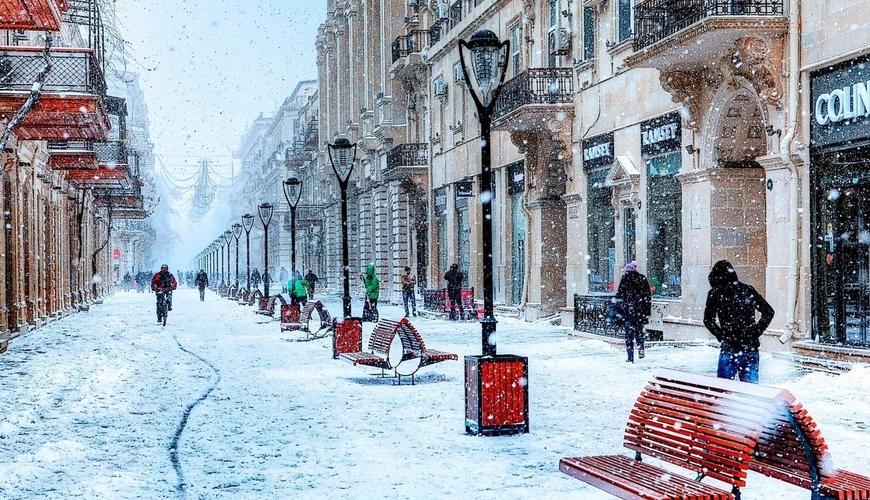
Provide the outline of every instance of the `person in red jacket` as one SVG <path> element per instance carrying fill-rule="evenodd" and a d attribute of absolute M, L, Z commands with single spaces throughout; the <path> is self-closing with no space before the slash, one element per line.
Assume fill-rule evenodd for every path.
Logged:
<path fill-rule="evenodd" d="M 163 264 L 160 271 L 154 275 L 151 281 L 151 290 L 158 294 L 165 293 L 166 295 L 167 310 L 172 311 L 172 291 L 177 288 L 177 281 L 173 274 L 170 272 L 167 264 Z"/>

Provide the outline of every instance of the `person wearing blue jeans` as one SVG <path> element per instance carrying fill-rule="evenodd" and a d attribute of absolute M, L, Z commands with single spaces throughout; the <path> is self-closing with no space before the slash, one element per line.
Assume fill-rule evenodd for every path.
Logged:
<path fill-rule="evenodd" d="M 721 260 L 714 265 L 708 276 L 711 289 L 708 293 L 704 314 L 704 325 L 720 343 L 720 353 L 716 375 L 721 378 L 733 379 L 736 375 L 741 382 L 758 383 L 760 337 L 771 322 L 775 314 L 773 309 L 765 299 L 750 285 L 740 282 L 732 265 L 726 260 Z M 756 310 L 761 315 L 756 322 Z"/>
<path fill-rule="evenodd" d="M 411 268 L 406 266 L 404 272 L 401 276 L 402 296 L 405 313 L 405 317 L 409 317 L 409 309 L 408 305 L 410 300 L 412 307 L 413 316 L 417 316 L 415 293 L 414 288 L 416 285 L 416 277 L 411 272 Z"/>

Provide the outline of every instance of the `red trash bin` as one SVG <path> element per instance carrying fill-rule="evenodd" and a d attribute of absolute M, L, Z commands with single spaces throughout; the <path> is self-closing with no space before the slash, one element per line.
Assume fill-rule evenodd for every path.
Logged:
<path fill-rule="evenodd" d="M 508 434 L 529 433 L 528 358 L 506 354 L 493 356 L 465 356 L 465 378 L 466 412 L 465 427 L 467 433 L 487 436 Z"/>
<path fill-rule="evenodd" d="M 290 330 L 297 330 L 301 329 L 300 314 L 300 307 L 296 304 L 282 304 L 281 309 L 281 331 Z"/>
<path fill-rule="evenodd" d="M 358 317 L 351 317 L 349 318 L 336 318 L 333 323 L 333 358 L 338 359 L 340 354 L 351 352 L 362 352 L 362 319 Z"/>

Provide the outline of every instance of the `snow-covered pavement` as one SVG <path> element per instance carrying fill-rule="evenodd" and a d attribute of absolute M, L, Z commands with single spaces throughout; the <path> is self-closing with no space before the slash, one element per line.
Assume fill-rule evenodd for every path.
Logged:
<path fill-rule="evenodd" d="M 711 346 L 652 347 L 638 364 L 625 364 L 623 348 L 570 336 L 565 328 L 499 317 L 499 352 L 529 357 L 530 434 L 480 438 L 464 434 L 464 396 L 462 362 L 446 361 L 420 370 L 416 385 L 397 386 L 372 375 L 376 371 L 332 359 L 330 338 L 301 343 L 300 332 L 279 332 L 279 324 L 209 292 L 201 304 L 196 291 L 183 288 L 178 291 L 166 328 L 157 325 L 153 295 L 120 292 L 90 310 L 64 319 L 11 342 L 7 353 L 0 356 L 0 498 L 19 499 L 412 499 L 609 499 L 614 498 L 558 471 L 559 457 L 620 453 L 627 414 L 645 382 L 662 365 L 712 375 L 718 352 Z M 801 374 L 763 355 L 761 381 L 792 391 L 819 424 L 836 466 L 870 476 L 866 458 L 870 443 L 870 369 L 861 366 L 844 375 Z M 480 324 L 412 318 L 430 348 L 466 355 L 479 354 Z M 751 473 L 743 498 L 765 500 L 809 498 L 809 492 Z M 400 307 L 381 305 L 382 317 L 401 317 Z M 333 315 L 341 313 L 339 297 L 323 298 Z M 364 341 L 373 325 L 364 324 Z"/>

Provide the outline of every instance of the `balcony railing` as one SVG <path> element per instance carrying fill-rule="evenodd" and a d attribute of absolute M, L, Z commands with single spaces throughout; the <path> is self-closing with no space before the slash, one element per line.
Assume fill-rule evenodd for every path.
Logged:
<path fill-rule="evenodd" d="M 65 93 L 74 92 L 106 96 L 106 85 L 103 73 L 91 49 L 71 48 L 57 48 L 50 51 L 51 71 L 46 75 L 42 90 L 46 93 Z M 29 93 L 39 74 L 46 67 L 42 49 L 38 47 L 0 47 L 0 90 L 24 91 Z"/>
<path fill-rule="evenodd" d="M 429 35 L 430 43 L 434 45 L 439 42 L 442 37 L 443 32 L 447 30 L 446 26 L 448 25 L 449 21 L 447 18 L 437 18 L 429 28 Z"/>
<path fill-rule="evenodd" d="M 524 106 L 539 104 L 569 104 L 573 102 L 573 80 L 571 68 L 534 68 L 526 70 L 504 84 L 495 106 L 493 118 L 498 119 Z"/>
<path fill-rule="evenodd" d="M 418 53 L 425 47 L 429 45 L 429 30 L 412 30 L 407 35 L 397 37 L 392 44 L 392 63 L 411 54 Z"/>
<path fill-rule="evenodd" d="M 304 141 L 304 146 L 307 151 L 315 151 L 318 149 L 319 141 L 319 134 L 318 130 L 319 126 L 317 118 L 313 118 L 308 122 L 303 139 Z"/>
<path fill-rule="evenodd" d="M 400 144 L 394 147 L 387 153 L 385 175 L 394 172 L 401 167 L 424 167 L 428 165 L 428 143 L 409 143 L 407 144 Z"/>
<path fill-rule="evenodd" d="M 121 141 L 108 141 L 106 142 L 99 142 L 93 143 L 93 150 L 96 152 L 99 165 L 128 165 L 128 155 L 126 145 Z"/>
<path fill-rule="evenodd" d="M 635 7 L 635 32 L 634 49 L 639 50 L 665 38 L 708 17 L 717 16 L 753 16 L 780 17 L 784 15 L 783 0 L 649 0 Z"/>

